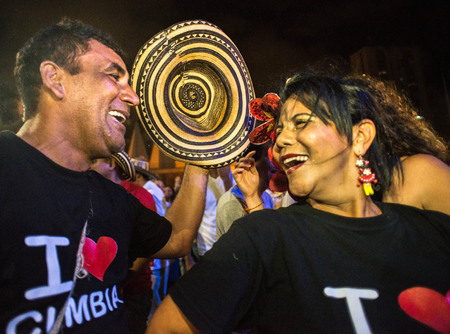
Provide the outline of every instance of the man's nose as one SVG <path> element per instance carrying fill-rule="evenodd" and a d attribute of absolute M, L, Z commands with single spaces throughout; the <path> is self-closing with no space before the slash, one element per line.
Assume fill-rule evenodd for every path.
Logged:
<path fill-rule="evenodd" d="M 139 103 L 139 98 L 138 96 L 129 85 L 125 85 L 127 86 L 124 88 L 122 93 L 120 97 L 122 101 L 123 101 L 130 105 L 131 106 L 137 106 Z"/>

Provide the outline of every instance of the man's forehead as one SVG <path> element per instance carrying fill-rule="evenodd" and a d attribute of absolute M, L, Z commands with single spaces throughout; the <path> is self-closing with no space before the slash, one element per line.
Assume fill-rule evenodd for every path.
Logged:
<path fill-rule="evenodd" d="M 115 64 L 120 67 L 126 72 L 126 66 L 122 58 L 113 50 L 105 45 L 101 43 L 96 40 L 89 40 L 89 48 L 87 52 L 82 56 L 95 58 L 96 61 L 101 61 L 103 65 L 110 66 L 114 66 L 111 64 Z"/>

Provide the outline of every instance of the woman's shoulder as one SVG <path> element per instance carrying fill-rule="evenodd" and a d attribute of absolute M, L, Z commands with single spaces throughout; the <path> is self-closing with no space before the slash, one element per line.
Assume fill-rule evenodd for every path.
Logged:
<path fill-rule="evenodd" d="M 410 156 L 402 157 L 401 162 L 403 169 L 413 171 L 433 168 L 433 169 L 445 171 L 450 172 L 450 166 L 438 158 L 434 156 L 427 154 L 417 154 Z"/>
<path fill-rule="evenodd" d="M 450 166 L 436 157 L 425 154 L 418 154 L 411 156 L 402 158 L 401 160 L 403 175 L 398 172 L 394 173 L 391 188 L 383 195 L 383 201 L 388 202 L 410 205 L 423 209 L 439 211 L 450 214 Z"/>

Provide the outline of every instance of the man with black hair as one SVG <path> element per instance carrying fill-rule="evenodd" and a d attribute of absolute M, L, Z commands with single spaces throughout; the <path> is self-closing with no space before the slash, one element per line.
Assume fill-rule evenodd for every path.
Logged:
<path fill-rule="evenodd" d="M 10 132 L 0 132 L 0 294 L 2 298 L 0 309 L 0 329 L 5 333 L 59 332 L 110 333 L 126 333 L 128 329 L 119 287 L 133 261 L 139 257 L 178 258 L 188 253 L 202 217 L 208 171 L 192 165 L 186 167 L 181 191 L 164 218 L 145 207 L 122 187 L 89 170 L 92 159 L 105 158 L 124 149 L 125 120 L 130 116 L 130 109 L 138 104 L 139 98 L 128 84 L 129 76 L 120 50 L 108 36 L 90 26 L 78 21 L 64 19 L 39 32 L 27 42 L 17 55 L 15 74 L 25 113 L 25 123 L 16 135 Z"/>

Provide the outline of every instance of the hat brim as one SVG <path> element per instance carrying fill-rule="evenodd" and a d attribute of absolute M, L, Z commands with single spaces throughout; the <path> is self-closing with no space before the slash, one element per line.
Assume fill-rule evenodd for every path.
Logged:
<path fill-rule="evenodd" d="M 143 174 L 145 176 L 150 179 L 155 177 L 155 175 L 149 171 L 145 169 L 138 166 L 134 166 L 137 173 Z"/>
<path fill-rule="evenodd" d="M 112 154 L 112 157 L 116 163 L 124 173 L 126 177 L 126 180 L 133 181 L 135 180 L 136 175 L 135 171 L 135 167 L 131 159 L 128 155 L 128 154 L 122 151 L 123 152 L 119 152 Z"/>
<path fill-rule="evenodd" d="M 236 46 L 218 27 L 206 21 L 197 20 L 178 23 L 157 34 L 143 45 L 135 58 L 131 78 L 132 86 L 141 99 L 137 109 L 138 116 L 147 133 L 163 153 L 175 160 L 194 164 L 208 168 L 216 168 L 225 166 L 237 160 L 245 151 L 249 143 L 248 136 L 254 125 L 254 121 L 249 112 L 249 102 L 255 95 L 250 75 L 243 59 Z"/>

